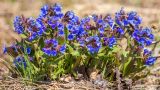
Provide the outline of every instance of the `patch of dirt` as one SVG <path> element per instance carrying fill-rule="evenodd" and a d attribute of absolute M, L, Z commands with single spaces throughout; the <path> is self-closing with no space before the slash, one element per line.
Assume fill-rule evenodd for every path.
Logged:
<path fill-rule="evenodd" d="M 109 88 L 110 87 L 106 88 L 108 87 L 103 87 L 103 88 L 99 86 L 94 84 L 90 81 L 84 80 L 75 81 L 65 82 L 54 81 L 50 82 L 45 82 L 43 81 L 39 82 L 41 81 L 34 83 L 32 83 L 28 81 L 24 81 L 21 79 L 17 79 L 9 78 L 11 79 L 4 80 L 0 80 L 0 90 L 23 90 L 21 89 L 26 90 L 40 90 L 38 89 L 43 90 L 54 90 L 65 89 L 80 90 L 97 90 L 101 89 L 104 90 Z M 107 83 L 108 85 L 110 84 L 108 83 Z"/>

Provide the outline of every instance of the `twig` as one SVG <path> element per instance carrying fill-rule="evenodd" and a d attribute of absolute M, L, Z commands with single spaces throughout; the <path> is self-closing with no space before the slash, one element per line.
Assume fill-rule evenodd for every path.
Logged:
<path fill-rule="evenodd" d="M 116 69 L 116 77 L 118 85 L 118 90 L 122 90 L 121 81 L 120 73 L 118 67 Z"/>
<path fill-rule="evenodd" d="M 152 49 L 152 51 L 154 51 L 158 43 L 160 43 L 160 40 L 157 41 L 153 43 L 154 45 Z"/>

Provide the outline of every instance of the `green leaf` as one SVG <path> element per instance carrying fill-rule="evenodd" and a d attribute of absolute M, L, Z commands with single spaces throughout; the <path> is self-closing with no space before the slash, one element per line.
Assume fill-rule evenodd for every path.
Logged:
<path fill-rule="evenodd" d="M 104 47 L 100 48 L 99 52 L 97 53 L 99 53 L 103 52 L 106 48 L 107 47 Z"/>
<path fill-rule="evenodd" d="M 40 38 L 38 44 L 38 45 L 40 48 L 41 50 L 44 46 L 44 39 L 42 38 Z"/>
<path fill-rule="evenodd" d="M 64 30 L 65 38 L 66 42 L 67 40 L 69 31 L 68 31 L 66 27 Z"/>
<path fill-rule="evenodd" d="M 77 51 L 75 51 L 70 53 L 74 56 L 80 56 L 80 53 Z"/>
<path fill-rule="evenodd" d="M 70 54 L 72 54 L 74 56 L 80 56 L 80 55 L 79 51 L 75 50 L 69 45 L 67 44 L 68 49 Z"/>
<path fill-rule="evenodd" d="M 105 56 L 107 54 L 105 53 L 98 53 L 97 56 L 102 57 L 100 56 Z"/>
<path fill-rule="evenodd" d="M 127 56 L 129 53 L 129 51 L 122 51 L 122 55 L 125 57 L 127 57 Z"/>
<path fill-rule="evenodd" d="M 127 62 L 124 63 L 123 72 L 123 76 L 127 75 L 128 71 L 128 69 L 132 68 L 130 67 L 129 67 L 132 60 L 130 57 Z"/>
<path fill-rule="evenodd" d="M 66 46 L 67 46 L 70 53 L 74 51 L 74 50 L 70 45 L 66 44 Z"/>
<path fill-rule="evenodd" d="M 28 37 L 24 34 L 20 34 L 20 35 L 22 38 L 26 38 Z"/>
<path fill-rule="evenodd" d="M 116 46 L 112 48 L 114 49 L 111 51 L 115 53 L 120 51 L 121 49 L 122 48 Z"/>

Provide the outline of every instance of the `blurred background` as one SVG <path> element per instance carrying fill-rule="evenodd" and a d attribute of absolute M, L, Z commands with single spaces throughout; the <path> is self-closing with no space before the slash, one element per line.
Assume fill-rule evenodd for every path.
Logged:
<path fill-rule="evenodd" d="M 27 17 L 35 17 L 39 15 L 40 7 L 47 3 L 51 4 L 57 2 L 61 3 L 63 7 L 63 12 L 66 12 L 67 10 L 71 10 L 75 12 L 78 15 L 82 17 L 83 16 L 93 14 L 100 14 L 104 15 L 106 14 L 110 14 L 112 15 L 123 7 L 127 11 L 135 11 L 143 18 L 143 22 L 144 26 L 156 26 L 158 29 L 160 26 L 160 7 L 159 9 L 160 4 L 160 0 L 0 0 L 0 57 L 4 57 L 2 53 L 2 48 L 5 43 L 6 46 L 11 44 L 15 39 L 19 39 L 19 37 L 13 30 L 13 20 L 15 16 L 19 15 L 23 15 Z M 1 67 L 1 62 L 0 65 Z"/>

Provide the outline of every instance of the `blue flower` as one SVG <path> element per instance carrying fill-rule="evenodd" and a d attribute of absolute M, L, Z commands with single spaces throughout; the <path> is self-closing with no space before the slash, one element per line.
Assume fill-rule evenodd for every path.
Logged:
<path fill-rule="evenodd" d="M 37 31 L 36 26 L 36 20 L 35 22 L 34 18 L 31 17 L 27 19 L 27 23 L 29 26 L 27 28 L 29 32 L 36 32 Z"/>
<path fill-rule="evenodd" d="M 118 28 L 117 30 L 120 35 L 123 35 L 124 34 L 124 30 L 122 28 Z"/>
<path fill-rule="evenodd" d="M 69 24 L 66 25 L 67 29 L 67 30 L 72 31 L 73 31 L 73 25 L 69 23 Z"/>
<path fill-rule="evenodd" d="M 56 3 L 53 7 L 53 11 L 57 14 L 61 13 L 61 9 L 62 9 L 61 5 L 58 3 Z"/>
<path fill-rule="evenodd" d="M 59 30 L 58 32 L 58 36 L 62 37 L 63 35 L 64 37 L 64 31 L 63 30 Z"/>
<path fill-rule="evenodd" d="M 66 50 L 66 45 L 62 45 L 59 50 L 62 54 L 64 54 Z"/>
<path fill-rule="evenodd" d="M 154 64 L 156 60 L 156 57 L 151 57 L 147 58 L 147 60 L 145 61 L 145 65 L 150 66 Z"/>
<path fill-rule="evenodd" d="M 110 39 L 109 37 L 109 44 L 108 45 L 111 49 L 113 46 L 114 44 L 115 46 L 116 42 L 116 38 L 115 37 L 111 37 Z"/>
<path fill-rule="evenodd" d="M 142 22 L 142 18 L 141 17 L 136 14 L 138 13 L 131 11 L 133 12 L 129 12 L 128 15 L 128 19 L 127 17 L 128 22 L 134 26 L 134 28 L 138 28 L 138 27 L 141 23 Z"/>
<path fill-rule="evenodd" d="M 94 22 L 97 22 L 98 18 L 98 16 L 94 14 L 91 16 Z"/>
<path fill-rule="evenodd" d="M 65 15 L 63 13 L 59 13 L 55 15 L 55 16 L 60 19 Z"/>
<path fill-rule="evenodd" d="M 78 40 L 80 45 L 80 46 L 84 47 L 85 45 L 85 40 Z"/>
<path fill-rule="evenodd" d="M 87 38 L 86 37 L 86 41 L 85 39 L 87 45 L 86 45 L 89 52 L 92 54 L 98 53 L 98 52 L 102 45 L 99 37 L 97 36 L 91 36 Z"/>
<path fill-rule="evenodd" d="M 29 47 L 26 48 L 26 53 L 29 54 L 31 53 L 31 48 Z"/>
<path fill-rule="evenodd" d="M 18 32 L 16 33 L 20 34 L 24 33 L 24 29 L 25 31 L 23 24 L 22 18 L 20 16 L 16 16 L 14 20 L 14 24 L 15 32 Z"/>
<path fill-rule="evenodd" d="M 136 30 L 138 29 L 134 30 L 134 32 L 132 34 L 132 38 L 134 38 L 139 44 L 143 46 L 147 46 L 151 45 L 154 39 L 154 35 L 152 34 L 151 29 L 147 28 L 143 28 L 145 29 Z"/>
<path fill-rule="evenodd" d="M 108 38 L 107 37 L 103 38 L 104 42 L 104 45 L 106 45 L 110 48 L 112 48 L 116 43 L 116 39 L 113 35 L 112 37 Z"/>
<path fill-rule="evenodd" d="M 124 16 L 126 15 L 124 9 L 125 8 L 121 8 L 121 10 L 115 14 L 115 22 L 120 26 L 127 26 L 129 23 L 126 17 Z"/>
<path fill-rule="evenodd" d="M 29 38 L 27 39 L 30 41 L 32 41 L 36 39 L 37 37 L 37 33 L 36 32 L 32 32 Z"/>
<path fill-rule="evenodd" d="M 42 50 L 46 55 L 51 56 L 51 49 L 49 48 L 42 48 Z"/>
<path fill-rule="evenodd" d="M 70 21 L 70 23 L 75 24 L 77 24 L 79 21 L 79 17 L 78 16 L 74 16 Z"/>
<path fill-rule="evenodd" d="M 68 40 L 73 40 L 74 38 L 75 37 L 71 34 L 68 35 Z"/>
<path fill-rule="evenodd" d="M 102 19 L 98 19 L 100 20 L 97 20 L 97 24 L 102 25 L 104 24 L 104 21 Z"/>
<path fill-rule="evenodd" d="M 147 49 L 144 49 L 143 55 L 145 56 L 149 56 L 153 53 Z"/>
<path fill-rule="evenodd" d="M 65 16 L 69 18 L 70 19 L 74 18 L 75 15 L 73 11 L 70 11 L 66 12 Z"/>
<path fill-rule="evenodd" d="M 59 23 L 57 27 L 59 28 L 57 29 L 63 31 L 64 29 L 64 25 L 61 23 Z"/>
<path fill-rule="evenodd" d="M 90 18 L 88 17 L 84 17 L 86 18 L 81 19 L 81 24 L 85 24 L 89 22 L 90 20 Z"/>
<path fill-rule="evenodd" d="M 49 12 L 49 6 L 48 5 L 44 5 L 41 9 L 40 15 L 39 16 L 43 18 L 46 17 Z"/>
<path fill-rule="evenodd" d="M 6 54 L 7 52 L 7 48 L 4 44 L 3 49 L 3 54 Z"/>
<path fill-rule="evenodd" d="M 112 16 L 107 16 L 105 19 L 113 31 L 113 28 L 112 28 L 114 25 L 114 20 L 110 17 Z"/>
<path fill-rule="evenodd" d="M 46 40 L 45 41 L 45 46 L 46 47 L 42 48 L 42 50 L 46 55 L 51 56 L 56 56 L 57 54 L 57 49 L 56 49 L 58 46 L 58 41 L 55 39 L 48 39 Z"/>
<path fill-rule="evenodd" d="M 27 66 L 27 64 L 24 58 L 25 57 L 19 56 L 17 56 L 14 60 L 13 62 L 16 67 L 19 68 L 17 67 L 22 67 L 22 65 L 25 69 Z"/>
<path fill-rule="evenodd" d="M 36 22 L 36 27 L 38 28 L 37 32 L 40 37 L 42 34 L 43 34 L 46 29 L 46 27 L 42 20 L 43 19 L 37 19 Z"/>
<path fill-rule="evenodd" d="M 50 25 L 51 26 L 53 30 L 57 27 L 59 23 L 58 22 L 58 18 L 54 16 L 50 17 L 49 16 L 48 25 Z"/>
<path fill-rule="evenodd" d="M 57 55 L 57 51 L 53 49 L 49 48 L 43 48 L 42 50 L 46 55 L 51 56 L 56 56 Z"/>
<path fill-rule="evenodd" d="M 52 56 L 56 56 L 57 55 L 57 51 L 55 50 L 51 50 L 50 53 L 51 51 L 50 55 Z"/>
<path fill-rule="evenodd" d="M 100 33 L 104 33 L 105 29 L 106 28 L 101 27 L 99 28 L 98 29 Z"/>

